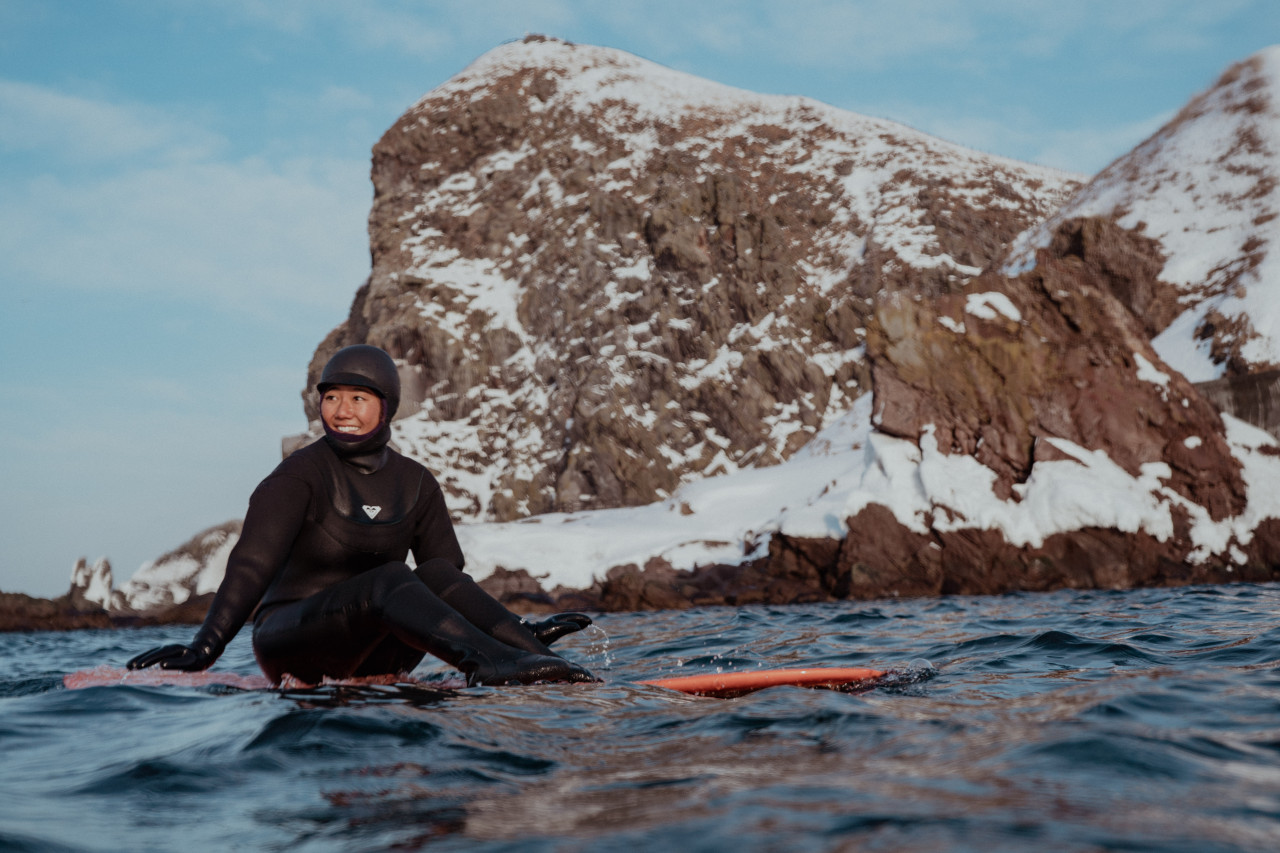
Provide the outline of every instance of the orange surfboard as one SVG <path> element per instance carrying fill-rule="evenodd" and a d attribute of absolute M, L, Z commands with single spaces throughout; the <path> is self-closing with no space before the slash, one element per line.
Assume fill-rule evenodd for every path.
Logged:
<path fill-rule="evenodd" d="M 885 675 L 884 671 L 867 668 L 832 667 L 749 670 L 654 679 L 637 682 L 696 695 L 725 698 L 740 696 L 772 686 L 795 686 L 836 689 L 871 683 Z M 107 666 L 63 675 L 64 686 L 73 689 L 100 686 L 228 686 L 246 690 L 281 689 L 260 675 L 243 676 L 224 672 L 197 672 L 191 673 L 153 668 L 135 671 Z M 402 678 L 383 677 L 336 682 L 350 685 L 389 684 L 407 680 Z M 446 682 L 432 685 L 445 689 L 463 687 L 463 683 Z"/>
<path fill-rule="evenodd" d="M 885 675 L 884 671 L 866 668 L 828 667 L 801 668 L 738 671 L 646 680 L 638 683 L 656 686 L 696 695 L 728 698 L 742 695 L 773 686 L 796 686 L 833 689 L 875 680 Z"/>

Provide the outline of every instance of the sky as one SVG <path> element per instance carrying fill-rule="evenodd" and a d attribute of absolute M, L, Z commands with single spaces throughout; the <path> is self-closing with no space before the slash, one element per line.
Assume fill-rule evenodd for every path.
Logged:
<path fill-rule="evenodd" d="M 0 429 L 0 590 L 50 597 L 65 593 L 76 558 L 109 558 L 119 587 L 140 567 L 210 526 L 242 516 L 251 490 L 280 460 L 280 438 L 305 430 L 301 399 L 307 364 L 319 341 L 342 320 L 369 271 L 370 146 L 419 98 L 501 43 L 535 33 L 621 49 L 676 69 L 756 92 L 808 96 L 840 108 L 897 122 L 982 151 L 1092 175 L 1139 143 L 1234 62 L 1280 39 L 1280 4 L 1272 0 L 971 0 L 792 0 L 499 1 L 316 0 L 0 0 L 0 390 L 10 405 Z"/>

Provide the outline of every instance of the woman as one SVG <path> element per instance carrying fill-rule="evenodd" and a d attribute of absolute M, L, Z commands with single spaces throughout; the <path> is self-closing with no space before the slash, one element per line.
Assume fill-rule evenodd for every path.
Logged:
<path fill-rule="evenodd" d="M 596 680 L 587 670 L 556 655 L 545 643 L 591 623 L 583 614 L 564 614 L 533 626 L 521 621 L 461 571 L 464 561 L 438 482 L 423 466 L 389 448 L 390 422 L 399 404 L 399 378 L 392 358 L 377 346 L 356 345 L 339 350 L 327 364 L 317 386 L 325 437 L 287 457 L 253 492 L 240 539 L 229 557 L 226 573 L 200 630 L 190 645 L 166 645 L 129 660 L 130 670 L 152 666 L 189 671 L 209 668 L 252 614 L 254 652 L 261 669 L 274 683 L 289 675 L 306 682 L 408 672 L 429 653 L 462 670 L 469 685 Z M 418 567 L 412 570 L 405 561 L 411 550 Z"/>

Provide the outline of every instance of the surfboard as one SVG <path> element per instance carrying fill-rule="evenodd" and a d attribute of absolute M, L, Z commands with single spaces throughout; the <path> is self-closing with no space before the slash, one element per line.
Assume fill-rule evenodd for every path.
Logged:
<path fill-rule="evenodd" d="M 304 690 L 316 687 L 370 687 L 410 685 L 447 690 L 465 687 L 465 680 L 459 676 L 455 678 L 419 680 L 409 676 L 376 676 L 325 682 L 321 685 L 311 685 L 287 679 L 281 684 L 274 684 L 261 674 L 245 675 L 216 670 L 189 672 L 153 667 L 137 670 L 101 665 L 94 668 L 63 674 L 63 685 L 69 689 L 80 689 L 92 687 L 133 685 L 142 686 L 220 687 L 242 690 L 275 690 L 279 691 Z"/>
<path fill-rule="evenodd" d="M 774 686 L 793 686 L 842 690 L 873 686 L 887 672 L 868 668 L 832 667 L 747 670 L 643 680 L 636 683 L 707 697 L 732 698 Z M 65 674 L 62 682 L 67 689 L 125 685 L 146 686 L 217 687 L 241 690 L 275 690 L 286 692 L 311 689 L 316 686 L 297 683 L 274 685 L 263 675 L 243 675 L 221 671 L 186 672 L 155 667 L 137 670 L 102 665 L 94 668 Z M 440 690 L 457 690 L 466 686 L 461 677 L 443 680 L 418 681 L 411 676 L 380 676 L 324 683 L 321 687 L 387 687 L 409 685 Z"/>
<path fill-rule="evenodd" d="M 183 686 L 194 687 L 219 686 L 247 690 L 267 689 L 273 686 L 264 675 L 242 675 L 221 671 L 186 672 L 177 670 L 165 670 L 158 667 L 137 670 L 101 665 L 93 668 L 64 674 L 63 683 L 67 689 L 81 689 L 90 687 L 131 685 L 142 686 Z"/>
<path fill-rule="evenodd" d="M 885 675 L 885 671 L 866 668 L 828 667 L 768 669 L 725 672 L 646 680 L 639 683 L 678 691 L 695 695 L 724 698 L 732 698 L 775 686 L 793 686 L 832 689 L 848 689 L 859 686 L 869 686 Z"/>

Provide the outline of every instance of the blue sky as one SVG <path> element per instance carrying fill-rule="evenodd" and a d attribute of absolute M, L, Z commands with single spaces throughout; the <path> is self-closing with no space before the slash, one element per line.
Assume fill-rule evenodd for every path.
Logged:
<path fill-rule="evenodd" d="M 65 592 L 75 559 L 109 557 L 119 586 L 139 567 L 208 526 L 241 516 L 250 491 L 279 459 L 280 437 L 305 428 L 299 396 L 314 346 L 343 318 L 368 269 L 369 149 L 415 100 L 490 49 L 531 32 L 621 49 L 720 82 L 760 92 L 806 95 L 851 111 L 892 119 L 979 150 L 1092 174 L 1142 140 L 1233 62 L 1280 40 L 1280 4 L 1272 0 L 974 0 L 629 2 L 435 2 L 332 0 L 1 0 L 0 22 L 0 386 L 10 407 L 0 427 L 0 590 L 50 596 Z"/>

